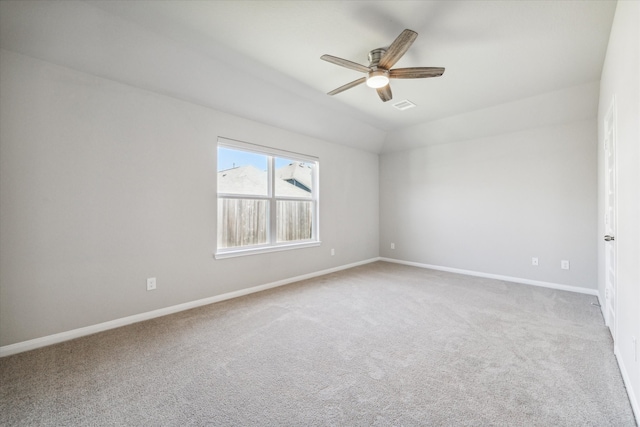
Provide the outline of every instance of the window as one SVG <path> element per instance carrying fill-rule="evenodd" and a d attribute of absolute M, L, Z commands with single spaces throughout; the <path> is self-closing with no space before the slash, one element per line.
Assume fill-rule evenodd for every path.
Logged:
<path fill-rule="evenodd" d="M 231 140 L 218 138 L 217 184 L 217 245 L 216 258 L 220 258 L 319 245 L 318 220 L 318 159 L 313 157 Z"/>

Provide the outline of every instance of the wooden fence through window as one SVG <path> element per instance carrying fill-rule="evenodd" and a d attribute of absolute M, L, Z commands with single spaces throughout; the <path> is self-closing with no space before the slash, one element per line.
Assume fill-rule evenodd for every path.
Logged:
<path fill-rule="evenodd" d="M 218 248 L 238 247 L 263 244 L 268 243 L 267 237 L 268 223 L 268 213 L 269 201 L 252 199 L 232 199 L 220 198 L 218 205 Z M 313 201 L 283 200 L 278 200 L 276 207 L 276 236 L 277 242 L 304 240 L 312 238 L 313 206 Z"/>

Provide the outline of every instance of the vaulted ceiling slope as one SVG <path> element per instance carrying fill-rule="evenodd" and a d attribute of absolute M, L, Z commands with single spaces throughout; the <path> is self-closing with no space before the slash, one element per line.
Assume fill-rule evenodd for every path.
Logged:
<path fill-rule="evenodd" d="M 488 111 L 549 93 L 582 86 L 592 92 L 592 85 L 599 80 L 616 3 L 612 1 L 326 1 L 145 1 L 89 0 L 84 2 L 48 1 L 0 1 L 0 47 L 142 88 L 151 90 L 297 132 L 375 152 L 382 152 L 384 141 L 421 130 L 446 125 L 450 117 L 462 117 L 475 111 Z M 331 97 L 325 93 L 362 76 L 357 72 L 319 60 L 322 54 L 331 54 L 366 65 L 369 50 L 389 45 L 405 27 L 416 31 L 420 35 L 396 67 L 429 66 L 446 67 L 445 75 L 436 79 L 392 80 L 393 100 L 383 104 L 373 90 L 363 85 Z M 391 104 L 408 98 L 418 107 L 398 112 Z"/>

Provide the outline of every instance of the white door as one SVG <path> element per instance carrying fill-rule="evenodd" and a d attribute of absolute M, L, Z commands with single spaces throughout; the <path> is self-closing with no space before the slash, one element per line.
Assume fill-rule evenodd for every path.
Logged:
<path fill-rule="evenodd" d="M 604 124 L 605 176 L 605 211 L 604 215 L 605 221 L 605 234 L 604 238 L 605 252 L 605 321 L 611 332 L 614 342 L 616 338 L 617 289 L 616 282 L 616 244 L 615 240 L 616 222 L 616 164 L 615 151 L 616 143 L 615 98 L 611 104 L 607 113 Z"/>

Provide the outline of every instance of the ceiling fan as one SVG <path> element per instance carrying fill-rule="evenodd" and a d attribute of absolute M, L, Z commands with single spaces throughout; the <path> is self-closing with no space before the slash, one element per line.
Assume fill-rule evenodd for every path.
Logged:
<path fill-rule="evenodd" d="M 366 82 L 367 86 L 374 88 L 383 102 L 391 100 L 392 94 L 389 83 L 389 79 L 407 79 L 437 77 L 442 75 L 446 69 L 439 67 L 415 67 L 391 69 L 394 64 L 405 54 L 418 35 L 415 31 L 405 29 L 393 42 L 388 48 L 379 48 L 372 50 L 369 54 L 369 67 L 348 60 L 326 54 L 321 56 L 322 60 L 368 74 L 366 76 L 346 84 L 328 93 L 328 95 L 334 95 Z"/>

